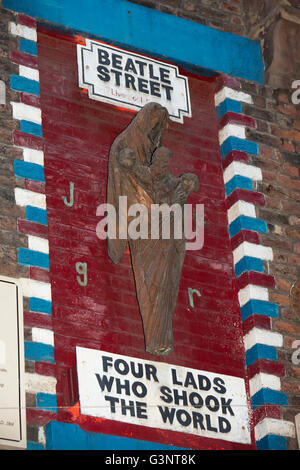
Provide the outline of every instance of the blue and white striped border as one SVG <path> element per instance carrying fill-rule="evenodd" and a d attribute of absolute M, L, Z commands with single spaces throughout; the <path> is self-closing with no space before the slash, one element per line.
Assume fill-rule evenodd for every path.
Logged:
<path fill-rule="evenodd" d="M 56 387 L 57 381 L 55 377 L 27 372 L 25 376 L 25 391 L 36 395 L 37 407 L 43 410 L 57 412 L 56 405 Z M 31 327 L 32 342 L 25 342 L 25 359 L 40 362 L 55 363 L 54 356 L 54 339 L 53 330 L 46 328 Z M 51 284 L 28 278 L 21 278 L 20 280 L 23 296 L 29 298 L 30 310 L 42 314 L 51 314 L 52 297 L 51 292 Z M 44 183 L 44 151 L 22 146 L 23 152 L 23 160 L 15 160 L 14 165 L 16 178 L 23 178 Z M 46 198 L 45 194 L 17 187 L 15 187 L 15 200 L 17 205 L 26 207 L 26 220 L 46 224 L 47 216 Z M 41 267 L 49 270 L 49 243 L 47 238 L 27 234 L 28 240 L 28 248 L 18 248 L 18 262 L 25 265 Z M 19 121 L 21 132 L 42 138 L 42 123 L 41 108 L 20 102 L 11 102 L 13 118 Z M 16 91 L 30 94 L 39 95 L 39 70 L 19 64 L 19 75 L 11 75 L 11 87 Z M 36 28 L 10 22 L 9 30 L 12 35 L 20 38 L 20 49 L 27 54 L 37 55 L 37 33 Z M 40 425 L 39 432 L 39 443 L 44 447 L 46 442 L 44 428 Z M 47 406 L 51 401 L 52 407 Z M 30 441 L 27 447 L 30 448 Z"/>
<path fill-rule="evenodd" d="M 295 425 L 291 422 L 266 416 L 259 420 L 254 428 L 255 437 L 258 449 L 286 449 L 286 437 L 295 437 Z M 261 358 L 266 358 L 265 349 L 269 348 L 270 359 L 277 358 L 276 348 L 281 348 L 283 344 L 283 336 L 279 333 L 254 326 L 244 336 L 244 343 L 246 358 L 251 364 Z M 237 292 L 243 318 L 243 311 L 245 319 L 256 313 L 269 316 L 277 316 L 278 305 L 269 302 L 269 289 L 258 285 L 248 284 Z M 263 372 L 257 372 L 249 381 L 250 395 L 252 403 L 259 397 L 258 406 L 276 402 L 281 406 L 287 403 L 286 395 L 281 392 L 281 382 L 278 376 Z M 260 168 L 238 161 L 232 161 L 223 172 L 227 198 L 236 188 L 255 192 L 256 182 L 262 181 L 262 173 Z M 229 231 L 231 238 L 243 229 L 258 232 L 267 232 L 267 224 L 257 219 L 255 204 L 239 199 L 228 210 L 228 219 Z M 219 131 L 219 140 L 222 160 L 233 150 L 257 155 L 259 151 L 258 145 L 246 140 L 246 126 L 242 124 L 232 124 L 227 122 Z M 244 272 L 251 271 L 256 271 L 255 260 L 260 260 L 262 266 L 264 261 L 273 261 L 273 252 L 272 248 L 245 241 L 241 241 L 239 245 L 233 250 L 233 258 L 235 267 L 242 262 L 246 269 L 236 272 L 237 277 Z M 215 95 L 215 105 L 219 121 L 228 112 L 242 114 L 242 107 L 243 103 L 253 104 L 253 100 L 250 94 L 229 87 L 225 85 Z"/>

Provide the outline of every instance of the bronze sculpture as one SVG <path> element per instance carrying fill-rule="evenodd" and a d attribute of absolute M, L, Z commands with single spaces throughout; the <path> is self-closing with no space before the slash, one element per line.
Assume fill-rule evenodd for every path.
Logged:
<path fill-rule="evenodd" d="M 148 103 L 138 113 L 127 128 L 116 138 L 110 149 L 107 194 L 107 202 L 115 207 L 117 218 L 116 239 L 108 238 L 108 254 L 112 261 L 116 264 L 122 259 L 128 241 L 129 246 L 138 302 L 143 324 L 146 349 L 149 353 L 157 355 L 167 355 L 173 350 L 172 320 L 176 306 L 182 267 L 185 255 L 185 238 L 178 239 L 174 238 L 174 230 L 170 229 L 170 238 L 166 239 L 161 236 L 161 230 L 157 238 L 151 238 L 151 229 L 149 219 L 146 220 L 149 225 L 149 236 L 145 239 L 121 238 L 121 232 L 125 233 L 131 218 L 128 214 L 119 222 L 119 196 L 126 196 L 128 207 L 134 204 L 144 204 L 149 215 L 154 204 L 184 204 L 190 191 L 198 190 L 199 184 L 197 176 L 192 174 L 185 174 L 178 178 L 169 173 L 168 166 L 171 156 L 169 149 L 161 146 L 163 131 L 168 128 L 170 122 L 168 112 L 165 108 L 156 103 Z M 171 212 L 171 228 L 174 228 L 174 216 Z"/>

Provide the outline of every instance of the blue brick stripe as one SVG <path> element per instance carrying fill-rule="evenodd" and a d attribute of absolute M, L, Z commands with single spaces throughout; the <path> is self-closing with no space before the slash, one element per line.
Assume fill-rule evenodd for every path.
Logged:
<path fill-rule="evenodd" d="M 260 219 L 247 216 L 243 215 L 239 215 L 229 226 L 229 234 L 231 238 L 233 237 L 243 229 L 262 233 L 267 233 L 267 226 L 266 222 Z"/>
<path fill-rule="evenodd" d="M 56 395 L 44 393 L 39 392 L 41 393 L 37 393 L 36 400 L 36 404 L 38 408 L 48 411 L 57 413 L 57 400 Z"/>
<path fill-rule="evenodd" d="M 257 155 L 258 155 L 259 151 L 259 147 L 257 143 L 238 138 L 239 137 L 230 136 L 225 140 L 221 146 L 221 155 L 223 159 L 233 150 L 242 151 L 246 153 Z"/>
<path fill-rule="evenodd" d="M 34 266 L 39 267 L 45 269 L 49 269 L 49 256 L 48 254 L 25 248 L 18 248 L 18 263 L 22 265 Z"/>
<path fill-rule="evenodd" d="M 24 178 L 36 181 L 45 182 L 44 169 L 45 168 L 41 165 L 21 160 L 15 160 L 14 163 L 14 167 L 15 175 L 21 178 Z"/>
<path fill-rule="evenodd" d="M 212 72 L 224 73 L 260 83 L 264 83 L 264 69 L 261 51 L 259 42 L 237 35 L 222 31 L 191 21 L 163 13 L 153 9 L 121 0 L 107 1 L 87 0 L 83 2 L 66 0 L 62 1 L 56 0 L 2 0 L 4 7 L 77 31 L 84 31 L 88 37 L 102 36 L 108 41 L 123 47 L 145 52 L 179 64 L 188 64 L 192 67 Z M 99 18 L 103 19 L 99 33 Z M 151 25 L 143 28 L 142 35 L 140 25 Z M 115 18 L 109 22 L 108 18 Z"/>
<path fill-rule="evenodd" d="M 287 442 L 285 437 L 271 434 L 264 436 L 261 440 L 257 441 L 257 449 L 260 450 L 287 450 Z"/>
<path fill-rule="evenodd" d="M 53 302 L 42 299 L 35 297 L 30 297 L 29 300 L 29 310 L 35 312 L 44 313 L 50 315 L 52 314 L 52 303 Z"/>
<path fill-rule="evenodd" d="M 252 404 L 252 408 L 255 409 L 262 405 L 267 404 L 269 404 L 287 406 L 288 402 L 287 395 L 283 392 L 277 390 L 273 390 L 268 388 L 261 388 L 259 391 L 254 394 L 251 398 Z"/>
<path fill-rule="evenodd" d="M 278 317 L 278 306 L 274 303 L 250 298 L 250 300 L 240 308 L 242 323 L 253 315 L 263 315 L 270 318 Z M 243 230 L 248 230 L 258 233 L 267 233 L 268 229 L 266 222 L 255 217 L 240 215 L 230 223 L 228 229 L 230 238 L 232 238 Z M 278 356 L 276 347 L 264 344 L 257 343 L 245 351 L 245 363 L 246 367 L 251 366 L 261 360 L 274 361 L 278 361 Z M 281 406 L 287 405 L 287 398 L 286 394 L 280 391 L 266 388 L 262 388 L 250 398 L 253 410 L 263 405 L 274 404 Z M 220 147 L 222 160 L 233 151 L 239 151 L 249 154 L 257 155 L 259 150 L 258 144 L 232 136 L 227 138 Z M 234 269 L 237 278 L 246 272 L 264 272 L 264 264 L 262 258 L 255 258 L 255 251 L 253 257 L 245 256 L 235 263 Z M 253 190 L 253 181 L 246 176 L 240 175 L 234 175 L 225 185 L 225 191 L 226 197 L 230 196 L 234 190 L 239 188 L 249 190 Z M 257 442 L 257 449 L 286 449 L 286 437 L 268 434 Z M 229 111 L 241 113 L 241 105 L 233 100 L 226 99 L 216 109 L 217 117 L 219 120 Z"/>
<path fill-rule="evenodd" d="M 240 102 L 229 98 L 227 98 L 221 102 L 216 108 L 217 120 L 221 119 L 227 112 L 241 113 L 242 111 L 242 106 Z"/>
<path fill-rule="evenodd" d="M 35 41 L 33 41 L 26 39 L 21 38 L 20 41 L 20 50 L 31 55 L 37 55 L 37 45 Z"/>
<path fill-rule="evenodd" d="M 122 450 L 129 450 L 133 451 L 140 450 L 153 450 L 157 451 L 170 450 L 189 450 L 182 448 L 169 445 L 123 437 L 112 435 L 107 435 L 100 433 L 89 432 L 82 429 L 78 425 L 71 423 L 67 423 L 56 421 L 51 421 L 46 427 L 45 431 L 46 437 L 46 450 L 97 450 L 101 449 L 102 451 L 109 450 L 119 451 Z"/>
<path fill-rule="evenodd" d="M 25 92 L 31 94 L 33 94 L 39 96 L 40 94 L 40 86 L 39 82 L 36 81 L 22 76 L 16 75 L 11 75 L 10 79 L 10 83 L 11 89 L 16 90 L 14 91 Z"/>
<path fill-rule="evenodd" d="M 246 304 L 241 307 L 241 313 L 242 321 L 244 321 L 250 316 L 254 314 L 257 314 L 262 315 L 273 318 L 278 317 L 278 308 L 277 304 L 271 302 L 259 300 L 257 299 L 250 299 Z"/>
<path fill-rule="evenodd" d="M 250 271 L 263 272 L 263 262 L 260 258 L 256 258 L 248 256 L 244 256 L 239 262 L 235 264 L 235 271 L 236 277 L 240 277 L 239 276 L 246 271 Z"/>
<path fill-rule="evenodd" d="M 26 206 L 26 218 L 27 220 L 45 225 L 48 225 L 47 220 L 47 211 L 43 209 L 37 208 L 39 207 L 30 206 Z"/>
<path fill-rule="evenodd" d="M 37 442 L 29 441 L 27 441 L 27 446 L 26 450 L 34 450 L 32 451 L 36 450 L 41 451 L 39 450 L 44 450 L 44 446 L 41 444 Z"/>
<path fill-rule="evenodd" d="M 55 364 L 54 353 L 54 347 L 50 345 L 42 343 L 36 342 L 29 342 L 25 341 L 24 343 L 25 353 L 25 359 L 30 361 L 43 362 Z"/>
<path fill-rule="evenodd" d="M 253 183 L 251 179 L 247 177 L 239 175 L 235 175 L 234 177 L 225 184 L 225 189 L 226 197 L 230 195 L 234 190 L 239 188 L 248 190 L 252 190 L 253 188 Z"/>
<path fill-rule="evenodd" d="M 256 344 L 246 351 L 245 361 L 247 367 L 257 361 L 258 359 L 277 360 L 277 351 L 275 347 L 267 345 L 256 343 Z"/>
<path fill-rule="evenodd" d="M 21 120 L 20 123 L 20 128 L 22 132 L 27 133 L 38 136 L 38 137 L 42 137 L 42 125 L 39 124 L 31 121 L 25 120 Z"/>

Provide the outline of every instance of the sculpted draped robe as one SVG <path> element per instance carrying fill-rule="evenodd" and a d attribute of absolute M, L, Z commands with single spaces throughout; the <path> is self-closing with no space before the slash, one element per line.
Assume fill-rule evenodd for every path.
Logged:
<path fill-rule="evenodd" d="M 151 206 L 154 202 L 151 193 L 143 186 L 134 173 L 126 170 L 119 162 L 120 152 L 127 148 L 131 150 L 140 164 L 146 167 L 150 165 L 153 152 L 160 145 L 163 131 L 167 128 L 169 120 L 168 111 L 157 103 L 149 103 L 142 108 L 127 128 L 115 139 L 110 150 L 107 195 L 107 202 L 115 207 L 117 218 L 117 239 L 108 239 L 108 254 L 112 261 L 116 264 L 122 259 L 128 241 L 129 246 L 138 302 L 144 330 L 146 350 L 151 354 L 160 355 L 167 355 L 173 348 L 172 318 L 176 307 L 181 272 L 185 253 L 185 239 L 174 240 L 174 233 L 171 226 L 171 239 L 151 239 L 150 219 Z M 119 239 L 118 235 L 122 227 L 118 224 L 119 212 L 119 196 L 127 196 L 127 206 L 137 203 L 142 204 L 147 208 L 149 225 L 148 239 Z M 128 226 L 131 220 L 129 216 L 124 223 Z"/>

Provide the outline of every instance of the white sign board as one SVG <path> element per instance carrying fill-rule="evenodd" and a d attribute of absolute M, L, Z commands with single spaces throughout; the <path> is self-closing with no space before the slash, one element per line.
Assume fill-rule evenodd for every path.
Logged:
<path fill-rule="evenodd" d="M 170 364 L 144 360 L 81 347 L 77 347 L 77 366 L 79 386 L 79 394 L 81 414 L 156 428 L 192 434 L 206 437 L 247 444 L 251 443 L 248 412 L 248 407 L 244 379 L 236 377 L 176 366 Z"/>
<path fill-rule="evenodd" d="M 12 279 L 0 277 L 0 282 L 0 448 L 8 448 L 13 447 L 26 448 L 25 392 L 23 383 L 24 373 L 24 350 L 23 341 L 22 298 L 16 281 Z"/>
<path fill-rule="evenodd" d="M 138 110 L 149 102 L 156 102 L 167 108 L 171 119 L 183 123 L 183 116 L 191 116 L 191 111 L 188 82 L 188 78 L 179 74 L 177 67 L 142 55 L 130 52 L 92 40 L 86 39 L 86 45 L 77 45 L 77 54 L 79 87 L 88 89 L 89 98 L 129 109 Z"/>

